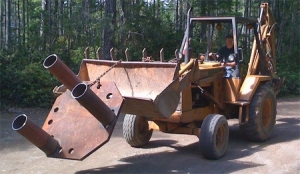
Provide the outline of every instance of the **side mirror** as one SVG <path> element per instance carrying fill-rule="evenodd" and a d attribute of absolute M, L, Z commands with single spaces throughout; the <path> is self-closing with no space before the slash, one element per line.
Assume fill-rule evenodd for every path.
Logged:
<path fill-rule="evenodd" d="M 243 57 L 243 52 L 242 48 L 238 48 L 238 59 L 239 63 L 243 62 L 244 58 Z"/>

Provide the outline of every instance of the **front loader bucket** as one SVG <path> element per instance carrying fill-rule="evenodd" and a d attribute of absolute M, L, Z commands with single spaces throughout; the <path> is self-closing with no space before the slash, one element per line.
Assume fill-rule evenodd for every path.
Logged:
<path fill-rule="evenodd" d="M 93 81 L 101 75 L 100 81 L 113 81 L 116 85 L 121 94 L 125 98 L 121 112 L 131 114 L 139 115 L 150 119 L 154 117 L 170 117 L 175 110 L 180 99 L 179 78 L 175 79 L 179 73 L 179 66 L 175 63 L 149 62 L 124 62 L 96 60 L 84 59 L 81 65 L 80 71 L 78 76 L 84 81 Z M 115 67 L 111 69 L 112 65 Z"/>

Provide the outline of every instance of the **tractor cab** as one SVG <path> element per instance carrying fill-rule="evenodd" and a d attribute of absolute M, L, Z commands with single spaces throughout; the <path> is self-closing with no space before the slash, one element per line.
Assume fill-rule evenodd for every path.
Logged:
<path fill-rule="evenodd" d="M 196 58 L 205 63 L 214 62 L 220 62 L 226 58 L 222 58 L 224 57 L 217 58 L 218 52 L 221 48 L 225 46 L 225 40 L 226 36 L 231 35 L 233 42 L 233 46 L 232 53 L 225 59 L 234 59 L 236 62 L 235 73 L 234 77 L 238 77 L 242 76 L 241 71 L 241 63 L 244 61 L 243 50 L 246 49 L 245 42 L 247 42 L 247 37 L 252 29 L 257 30 L 257 19 L 252 18 L 238 17 L 191 17 L 188 24 L 184 37 L 182 41 L 179 53 L 179 57 L 185 59 L 185 62 L 187 62 L 192 58 Z"/>

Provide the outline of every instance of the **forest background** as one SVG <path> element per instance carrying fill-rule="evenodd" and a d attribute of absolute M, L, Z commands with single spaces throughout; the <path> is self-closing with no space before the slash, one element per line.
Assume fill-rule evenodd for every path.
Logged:
<path fill-rule="evenodd" d="M 53 87 L 60 84 L 42 65 L 43 60 L 51 54 L 55 53 L 77 74 L 81 60 L 85 57 L 84 50 L 89 47 L 91 59 L 97 56 L 97 50 L 100 46 L 103 59 L 109 59 L 109 50 L 114 46 L 116 58 L 125 60 L 125 48 L 129 48 L 132 60 L 140 60 L 142 56 L 142 51 L 145 47 L 149 55 L 158 60 L 160 48 L 165 48 L 165 59 L 173 59 L 175 49 L 179 49 L 186 25 L 186 13 L 189 8 L 193 6 L 193 16 L 203 16 L 207 15 L 216 16 L 232 15 L 257 18 L 259 14 L 259 7 L 262 2 L 268 2 L 278 24 L 276 28 L 277 56 L 277 71 L 280 76 L 285 76 L 286 80 L 279 96 L 294 95 L 300 95 L 300 18 L 300 0 L 267 0 L 263 1 L 257 0 L 0 0 L 0 105 L 1 109 L 10 106 L 22 106 L 49 107 L 55 99 L 52 93 Z M 245 45 L 244 52 L 249 56 L 252 39 L 247 39 Z"/>

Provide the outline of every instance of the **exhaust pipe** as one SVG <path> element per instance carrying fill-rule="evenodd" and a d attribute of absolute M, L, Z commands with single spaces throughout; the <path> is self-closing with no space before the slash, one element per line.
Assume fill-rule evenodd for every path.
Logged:
<path fill-rule="evenodd" d="M 73 89 L 71 94 L 73 98 L 74 98 L 84 107 L 99 121 L 103 124 L 104 128 L 105 127 L 110 124 L 114 120 L 115 116 L 114 112 L 91 90 L 85 83 L 78 83 Z"/>
<path fill-rule="evenodd" d="M 81 80 L 65 65 L 57 55 L 53 54 L 44 59 L 43 66 L 47 69 L 63 84 L 71 91 L 78 83 L 81 83 Z"/>
<path fill-rule="evenodd" d="M 41 128 L 37 125 L 24 114 L 21 114 L 14 119 L 12 123 L 12 128 L 36 146 L 40 149 L 48 156 L 54 153 L 60 146 L 58 142 L 51 136 Z"/>

